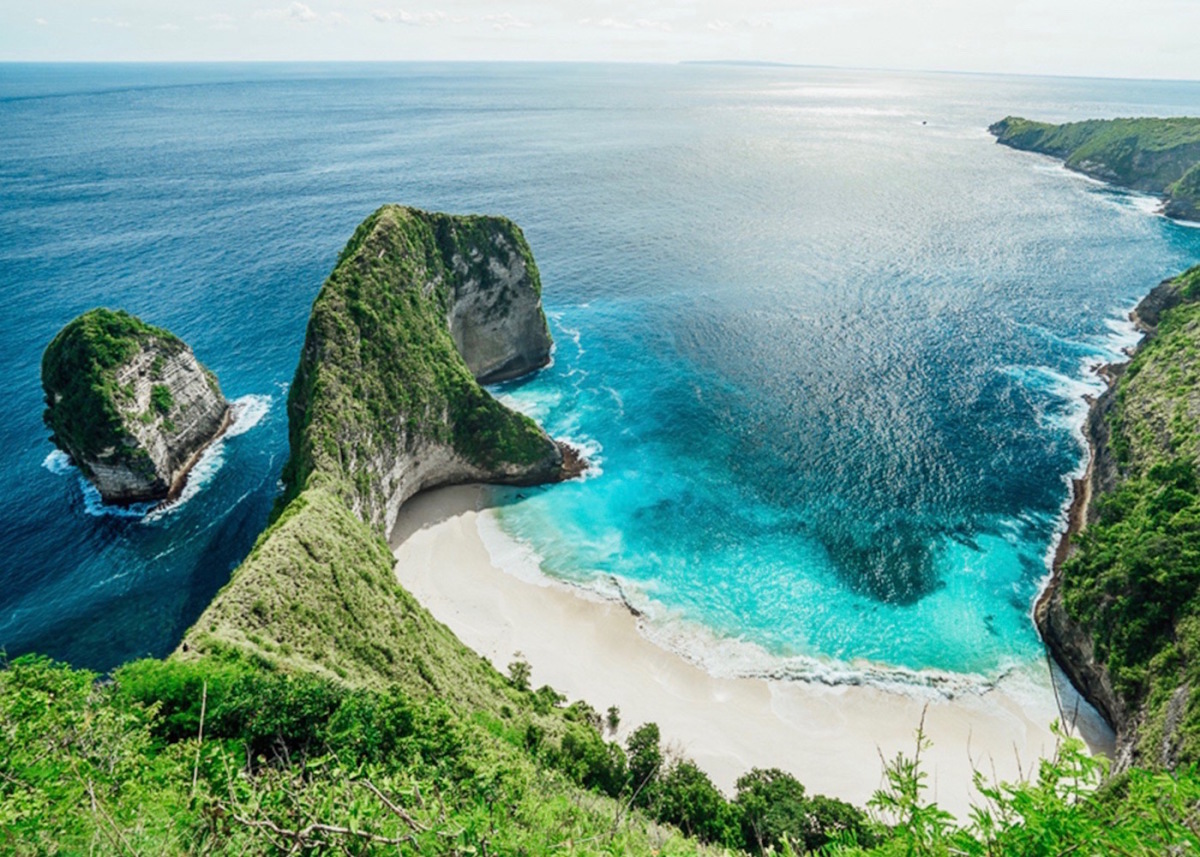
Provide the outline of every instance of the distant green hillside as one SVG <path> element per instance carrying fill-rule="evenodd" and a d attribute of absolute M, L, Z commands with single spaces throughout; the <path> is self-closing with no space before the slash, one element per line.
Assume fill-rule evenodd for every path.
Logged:
<path fill-rule="evenodd" d="M 1124 187 L 1165 196 L 1167 215 L 1181 219 L 1200 219 L 1200 174 L 1195 170 L 1200 164 L 1200 118 L 1129 118 L 1075 122 L 1057 125 L 1010 116 L 992 125 L 989 130 L 1002 145 L 1062 158 L 1068 168 Z"/>

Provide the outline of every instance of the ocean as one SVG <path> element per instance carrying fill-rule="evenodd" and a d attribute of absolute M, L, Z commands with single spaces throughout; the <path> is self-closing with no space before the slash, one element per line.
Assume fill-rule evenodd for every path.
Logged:
<path fill-rule="evenodd" d="M 596 465 L 585 480 L 541 489 L 497 490 L 499 538 L 519 540 L 544 573 L 626 599 L 647 614 L 647 634 L 717 673 L 769 675 L 834 682 L 985 683 L 1044 658 L 1029 614 L 1085 453 L 1078 434 L 1088 395 L 1103 389 L 1092 370 L 1136 342 L 1127 310 L 1158 281 L 1200 260 L 1200 230 L 1156 216 L 1154 199 L 1103 186 L 1042 157 L 996 146 L 985 127 L 1009 113 L 1047 120 L 1196 113 L 1200 84 L 704 65 L 407 64 L 333 65 L 8 65 L 0 65 L 0 398 L 10 404 L 0 428 L 0 646 L 10 657 L 34 651 L 102 672 L 132 658 L 169 653 L 252 546 L 273 505 L 287 448 L 285 401 L 313 298 L 356 224 L 382 203 L 509 216 L 524 228 L 542 272 L 545 305 L 557 343 L 552 367 L 494 392 L 586 449 Z M 152 513 L 108 511 L 50 444 L 41 420 L 40 353 L 75 314 L 97 305 L 124 308 L 183 336 L 241 409 L 238 430 L 207 454 L 181 503 Z"/>

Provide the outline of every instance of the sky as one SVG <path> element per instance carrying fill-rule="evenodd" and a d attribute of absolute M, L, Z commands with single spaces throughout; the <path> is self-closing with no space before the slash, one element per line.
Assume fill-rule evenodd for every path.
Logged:
<path fill-rule="evenodd" d="M 435 60 L 514 60 L 673 62 L 688 60 L 739 60 L 850 67 L 1115 77 L 1200 79 L 1200 0 L 791 0 L 672 0 L 656 3 L 609 0 L 305 0 L 0 0 L 0 61 Z"/>

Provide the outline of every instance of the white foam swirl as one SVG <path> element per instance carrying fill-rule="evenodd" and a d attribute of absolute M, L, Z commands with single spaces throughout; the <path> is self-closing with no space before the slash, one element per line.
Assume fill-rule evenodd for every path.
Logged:
<path fill-rule="evenodd" d="M 247 395 L 230 402 L 235 420 L 223 435 L 207 447 L 189 473 L 183 489 L 178 497 L 167 503 L 139 503 L 122 506 L 106 504 L 98 491 L 71 462 L 70 457 L 58 449 L 49 453 L 43 462 L 43 467 L 55 475 L 75 475 L 81 490 L 84 511 L 87 515 L 139 519 L 145 523 L 154 522 L 179 510 L 215 478 L 225 461 L 225 444 L 228 440 L 246 433 L 259 424 L 271 408 L 273 397 L 268 395 Z"/>

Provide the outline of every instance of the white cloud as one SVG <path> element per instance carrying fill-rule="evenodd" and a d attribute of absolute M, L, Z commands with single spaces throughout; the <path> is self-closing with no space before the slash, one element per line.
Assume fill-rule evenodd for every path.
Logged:
<path fill-rule="evenodd" d="M 382 23 L 392 23 L 409 26 L 430 26 L 448 23 L 465 23 L 468 19 L 463 17 L 447 15 L 444 11 L 439 10 L 420 12 L 411 12 L 404 10 L 392 12 L 382 9 L 376 9 L 371 12 L 371 17 L 376 21 Z"/>
<path fill-rule="evenodd" d="M 216 30 L 229 31 L 236 29 L 235 22 L 235 18 L 231 15 L 224 13 L 216 13 L 216 14 L 197 16 L 194 19 L 196 22 L 209 25 L 210 29 Z"/>
<path fill-rule="evenodd" d="M 285 8 L 279 8 L 261 9 L 254 12 L 252 17 L 256 20 L 283 21 L 289 21 L 303 24 L 317 21 L 321 17 L 307 5 L 299 2 L 294 2 Z"/>
<path fill-rule="evenodd" d="M 44 18 L 39 17 L 34 19 L 34 24 L 41 26 L 46 26 L 49 22 Z"/>
<path fill-rule="evenodd" d="M 532 27 L 532 24 L 516 17 L 509 13 L 483 15 L 480 20 L 491 25 L 493 29 L 501 31 L 513 29 L 524 29 Z"/>
<path fill-rule="evenodd" d="M 293 20 L 303 23 L 307 23 L 317 20 L 318 16 L 311 8 L 304 4 L 297 2 L 293 2 L 289 8 L 289 17 Z"/>
<path fill-rule="evenodd" d="M 669 22 L 660 20 L 644 18 L 628 19 L 620 19 L 609 17 L 596 19 L 590 18 L 580 19 L 579 23 L 586 26 L 593 26 L 605 29 L 626 30 L 646 30 L 666 32 L 670 32 L 674 29 Z"/>
<path fill-rule="evenodd" d="M 765 18 L 728 20 L 717 18 L 709 21 L 706 26 L 707 30 L 720 33 L 738 31 L 746 31 L 760 29 L 769 29 L 773 26 L 770 20 Z"/>

